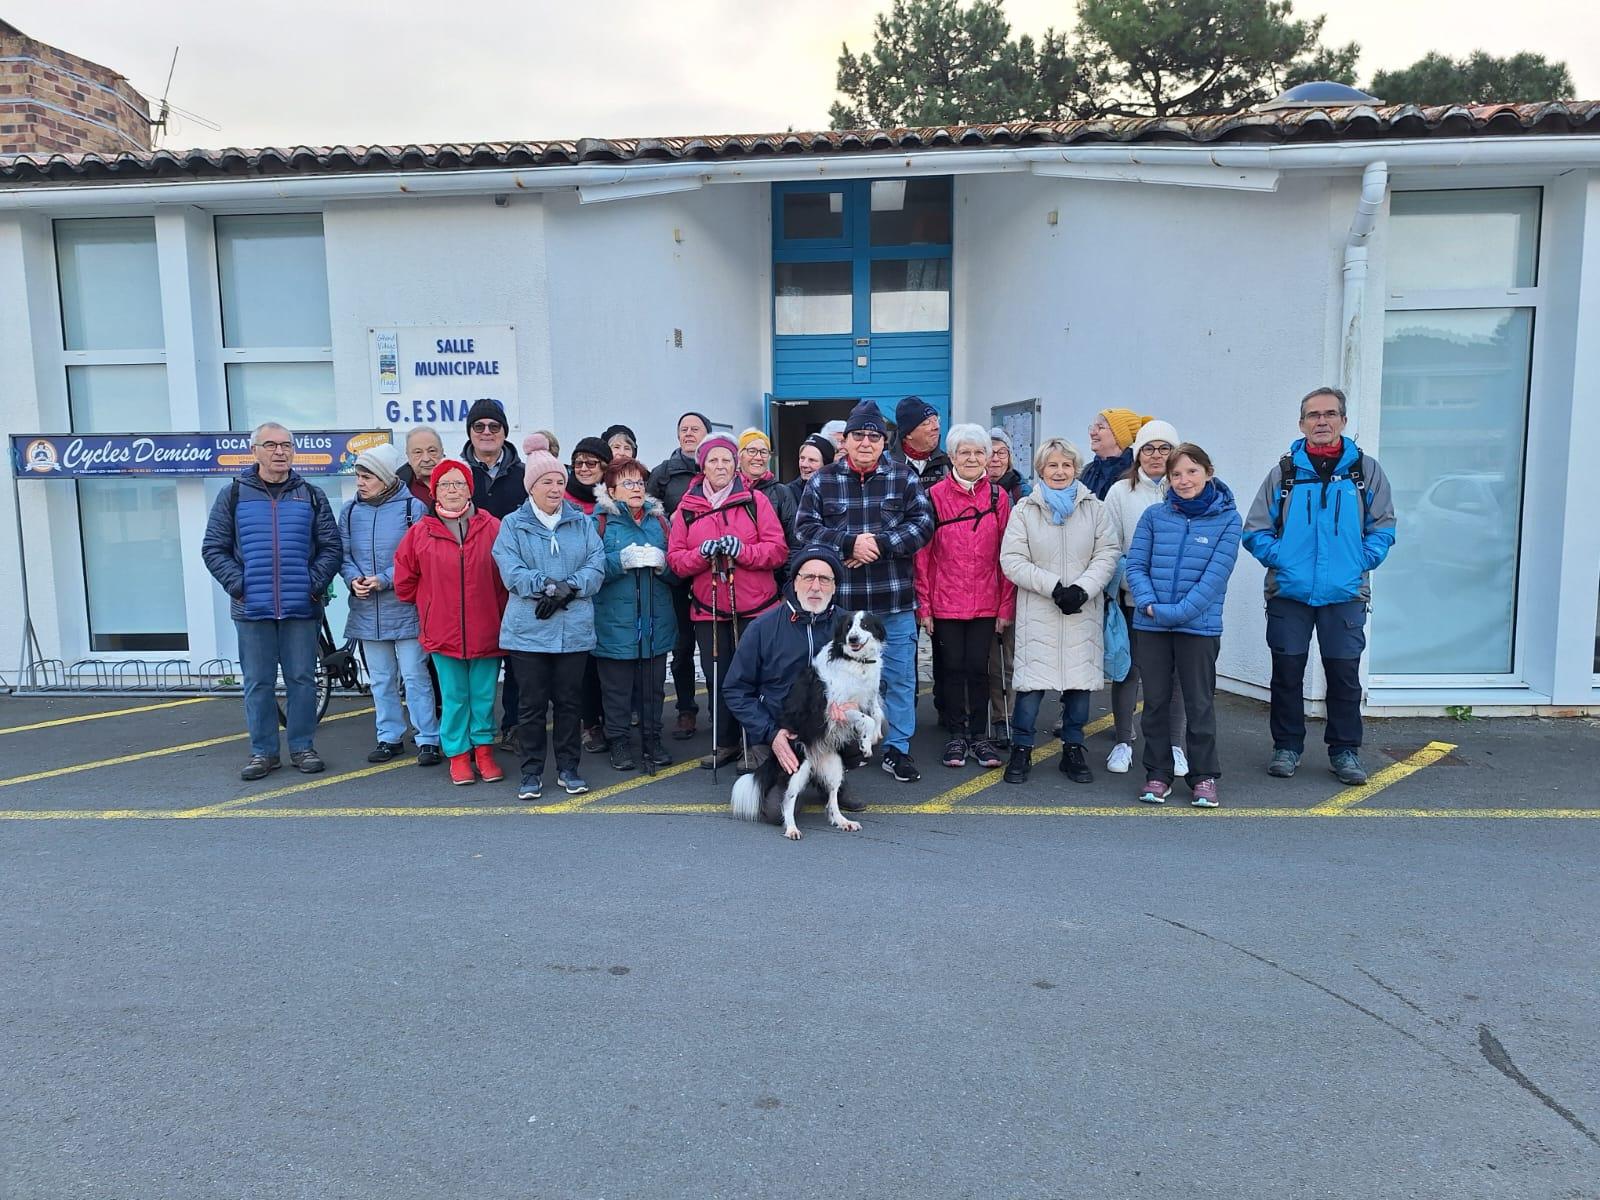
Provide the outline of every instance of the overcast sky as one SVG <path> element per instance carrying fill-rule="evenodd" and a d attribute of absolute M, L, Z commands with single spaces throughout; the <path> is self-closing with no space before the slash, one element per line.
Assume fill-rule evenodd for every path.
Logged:
<path fill-rule="evenodd" d="M 161 144 L 171 147 L 434 142 L 825 129 L 841 41 L 860 51 L 870 46 L 872 18 L 888 0 L 577 0 L 455 0 L 448 4 L 403 0 L 364 4 L 341 0 L 218 3 L 214 0 L 11 0 L 3 16 L 30 35 L 116 69 L 147 95 L 160 96 L 173 46 L 182 46 L 170 95 L 174 104 L 209 119 L 219 130 L 178 117 Z M 1361 81 L 1378 68 L 1404 66 L 1432 49 L 1457 56 L 1482 48 L 1499 55 L 1528 49 L 1568 63 L 1581 98 L 1600 99 L 1600 9 L 1593 0 L 1404 0 L 1298 0 L 1297 17 L 1326 11 L 1325 41 L 1362 43 Z M 1071 24 L 1071 0 L 1006 0 L 1014 34 Z"/>

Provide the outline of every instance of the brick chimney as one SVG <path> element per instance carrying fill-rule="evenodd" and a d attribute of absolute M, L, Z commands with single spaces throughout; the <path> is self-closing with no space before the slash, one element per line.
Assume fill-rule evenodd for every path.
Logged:
<path fill-rule="evenodd" d="M 24 153 L 33 154 L 140 151 L 151 147 L 151 120 L 147 103 L 119 73 L 29 37 L 0 19 L 0 154 Z"/>

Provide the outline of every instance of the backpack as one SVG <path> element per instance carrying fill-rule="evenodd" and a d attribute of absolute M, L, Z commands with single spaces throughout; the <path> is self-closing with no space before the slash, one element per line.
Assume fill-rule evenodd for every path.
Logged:
<path fill-rule="evenodd" d="M 999 485 L 992 479 L 989 483 L 990 508 L 986 510 L 976 510 L 972 513 L 957 516 L 935 521 L 935 530 L 948 525 L 968 521 L 972 522 L 975 530 L 984 515 L 997 514 L 997 503 L 1000 490 Z"/>
<path fill-rule="evenodd" d="M 1278 507 L 1274 522 L 1274 532 L 1278 537 L 1282 534 L 1288 503 L 1294 487 L 1299 483 L 1297 470 L 1292 454 L 1285 454 L 1279 461 Z M 1347 478 L 1356 486 L 1362 505 L 1363 529 L 1368 511 L 1367 482 L 1364 471 L 1364 453 L 1358 449 L 1357 458 L 1343 476 L 1335 474 L 1328 482 L 1336 482 L 1342 478 Z"/>

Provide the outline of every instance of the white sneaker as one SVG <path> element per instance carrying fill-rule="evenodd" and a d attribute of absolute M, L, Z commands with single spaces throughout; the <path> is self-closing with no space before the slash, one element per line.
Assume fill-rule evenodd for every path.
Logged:
<path fill-rule="evenodd" d="M 1174 765 L 1174 772 L 1176 777 L 1181 778 L 1185 777 L 1189 771 L 1189 765 L 1184 751 L 1179 747 L 1174 745 L 1172 748 Z"/>
<path fill-rule="evenodd" d="M 1106 764 L 1108 771 L 1115 773 L 1126 773 L 1130 770 L 1133 752 L 1132 746 L 1127 743 L 1119 742 L 1114 746 L 1107 759 Z"/>

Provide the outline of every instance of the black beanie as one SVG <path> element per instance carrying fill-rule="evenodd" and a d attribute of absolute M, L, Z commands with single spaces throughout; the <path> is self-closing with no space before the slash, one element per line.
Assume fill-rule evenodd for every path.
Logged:
<path fill-rule="evenodd" d="M 819 433 L 810 435 L 803 440 L 801 447 L 810 446 L 818 451 L 822 458 L 825 466 L 832 463 L 836 455 L 836 449 L 832 439 Z"/>
<path fill-rule="evenodd" d="M 692 416 L 697 417 L 702 423 L 707 432 L 708 437 L 712 429 L 712 424 L 709 418 L 702 413 L 695 410 L 688 410 L 680 415 L 674 425 L 674 436 L 676 436 L 676 431 L 685 417 Z"/>
<path fill-rule="evenodd" d="M 473 403 L 467 415 L 466 423 L 469 430 L 474 423 L 480 420 L 495 420 L 500 424 L 503 431 L 509 431 L 509 426 L 503 406 L 498 400 L 490 398 L 480 398 Z"/>
<path fill-rule="evenodd" d="M 833 573 L 836 583 L 843 581 L 844 573 L 843 561 L 837 551 L 825 544 L 818 543 L 800 547 L 789 558 L 788 575 L 791 580 L 798 574 L 800 566 L 808 561 L 821 560 L 828 563 Z"/>
<path fill-rule="evenodd" d="M 637 437 L 632 429 L 621 423 L 611 425 L 602 432 L 601 439 L 609 445 L 610 441 L 618 434 L 623 435 L 637 452 L 639 443 Z"/>
<path fill-rule="evenodd" d="M 602 464 L 609 465 L 613 458 L 613 453 L 607 442 L 598 438 L 591 436 L 580 439 L 573 448 L 571 459 L 575 459 L 580 454 L 586 454 L 591 455 L 601 460 Z"/>
<path fill-rule="evenodd" d="M 845 433 L 863 430 L 872 430 L 882 435 L 887 435 L 886 423 L 878 406 L 872 400 L 862 400 L 852 410 L 846 422 Z"/>

